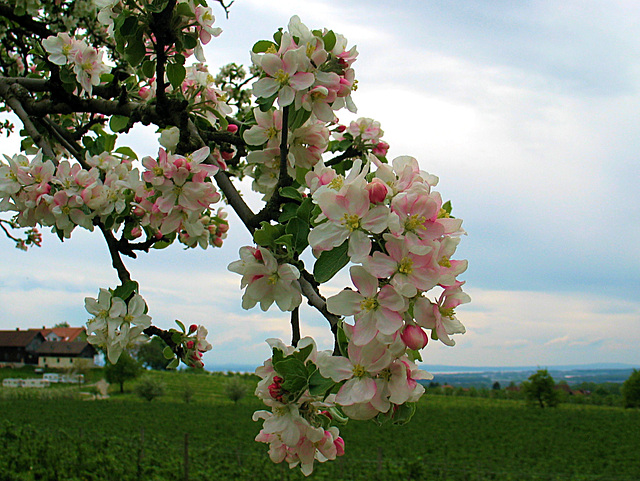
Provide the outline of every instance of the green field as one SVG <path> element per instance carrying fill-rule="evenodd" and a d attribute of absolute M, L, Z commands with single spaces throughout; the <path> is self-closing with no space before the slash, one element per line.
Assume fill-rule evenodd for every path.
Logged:
<path fill-rule="evenodd" d="M 220 375 L 196 375 L 153 372 L 172 388 L 172 394 L 150 402 L 142 401 L 129 393 L 101 401 L 81 401 L 70 395 L 60 397 L 1 395 L 0 400 L 0 480 L 185 480 L 282 480 L 305 479 L 298 471 L 269 462 L 266 445 L 253 442 L 261 424 L 251 421 L 252 411 L 263 408 L 259 401 L 249 396 L 236 405 L 225 398 L 223 387 L 228 378 Z M 336 461 L 318 465 L 310 479 L 343 480 L 640 480 L 640 411 L 601 406 L 563 405 L 556 409 L 534 409 L 519 401 L 434 395 L 423 397 L 413 421 L 405 426 L 377 426 L 373 423 L 352 422 L 341 430 L 346 443 L 346 455 Z M 180 394 L 186 387 L 194 392 L 193 402 L 186 404 Z M 125 388 L 130 391 L 135 383 L 127 383 Z"/>

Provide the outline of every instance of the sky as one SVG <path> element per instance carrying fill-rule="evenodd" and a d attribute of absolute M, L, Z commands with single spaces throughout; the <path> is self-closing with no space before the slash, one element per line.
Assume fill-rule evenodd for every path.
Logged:
<path fill-rule="evenodd" d="M 364 116 L 380 121 L 390 148 L 388 159 L 408 154 L 417 158 L 423 169 L 440 177 L 437 190 L 453 203 L 453 215 L 463 219 L 466 233 L 454 258 L 469 260 L 469 270 L 460 276 L 472 301 L 455 311 L 468 330 L 452 348 L 432 340 L 423 352 L 424 365 L 501 366 L 546 366 L 600 362 L 640 365 L 640 161 L 640 6 L 637 2 L 605 1 L 360 1 L 235 0 L 228 17 L 212 3 L 222 34 L 204 48 L 211 71 L 229 62 L 249 64 L 249 50 L 257 40 L 268 39 L 295 14 L 310 28 L 329 28 L 346 36 L 359 52 L 355 67 L 359 88 L 353 95 L 358 115 L 338 113 L 342 123 Z M 204 356 L 208 368 L 231 363 L 257 365 L 270 355 L 265 338 L 290 339 L 288 315 L 273 308 L 266 312 L 241 309 L 240 277 L 225 269 L 252 240 L 243 225 L 231 214 L 231 229 L 223 249 L 184 250 L 178 245 L 125 261 L 134 279 L 138 280 L 155 325 L 170 329 L 174 319 L 207 326 L 213 349 Z M 47 233 L 42 247 L 24 253 L 0 237 L 0 329 L 29 328 L 64 322 L 81 326 L 88 318 L 83 299 L 119 283 L 100 235 L 78 230 L 64 243 Z M 333 346 L 327 321 L 305 305 L 301 311 L 302 335 L 312 335 L 322 350 Z M 143 127 L 119 142 L 132 146 L 139 155 L 153 155 L 159 149 L 155 130 Z M 325 286 L 323 293 L 331 296 L 350 284 L 346 269 Z M 17 138 L 1 139 L 0 153 L 16 153 Z M 248 201 L 258 207 L 258 198 L 245 190 Z"/>

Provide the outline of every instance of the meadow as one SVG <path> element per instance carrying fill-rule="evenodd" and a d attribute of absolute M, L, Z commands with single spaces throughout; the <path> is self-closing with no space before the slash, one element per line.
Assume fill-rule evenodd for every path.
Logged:
<path fill-rule="evenodd" d="M 202 375 L 153 372 L 153 376 L 168 384 L 171 393 L 150 403 L 133 396 L 134 381 L 126 384 L 127 393 L 98 401 L 78 400 L 77 388 L 55 388 L 56 396 L 0 393 L 0 480 L 245 480 L 305 480 L 299 471 L 269 462 L 266 446 L 252 441 L 260 427 L 250 419 L 253 412 L 263 406 L 249 395 L 236 404 L 225 398 L 224 387 L 229 378 L 221 375 Z M 425 395 L 412 422 L 404 426 L 378 426 L 371 422 L 353 422 L 341 429 L 346 445 L 346 455 L 336 461 L 318 465 L 310 479 L 317 480 L 610 480 L 640 480 L 640 411 L 614 407 L 564 404 L 555 409 L 534 409 L 521 401 L 452 396 Z M 192 400 L 187 404 L 182 393 L 191 390 Z M 244 377 L 248 387 L 255 382 L 251 377 Z"/>

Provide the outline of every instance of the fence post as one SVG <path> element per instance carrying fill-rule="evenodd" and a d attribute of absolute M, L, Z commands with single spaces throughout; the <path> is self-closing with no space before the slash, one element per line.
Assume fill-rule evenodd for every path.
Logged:
<path fill-rule="evenodd" d="M 138 481 L 142 481 L 142 461 L 144 457 L 144 427 L 141 428 L 138 453 L 137 464 L 137 477 Z"/>
<path fill-rule="evenodd" d="M 188 481 L 189 479 L 189 454 L 188 450 L 189 440 L 189 434 L 185 432 L 184 443 L 184 481 Z"/>

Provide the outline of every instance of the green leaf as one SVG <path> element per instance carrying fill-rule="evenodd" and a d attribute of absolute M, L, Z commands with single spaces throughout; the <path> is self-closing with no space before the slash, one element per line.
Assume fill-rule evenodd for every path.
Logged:
<path fill-rule="evenodd" d="M 166 368 L 169 369 L 174 369 L 178 367 L 180 362 L 177 358 L 174 358 L 172 362 L 168 364 Z"/>
<path fill-rule="evenodd" d="M 76 81 L 76 77 L 69 67 L 65 66 L 60 69 L 60 79 L 63 83 L 68 84 L 74 84 L 75 86 Z"/>
<path fill-rule="evenodd" d="M 289 116 L 289 122 L 288 122 L 290 130 L 293 131 L 301 127 L 309 119 L 311 115 L 311 111 L 308 111 L 303 108 L 299 109 L 294 114 Z"/>
<path fill-rule="evenodd" d="M 113 293 L 113 297 L 118 297 L 125 301 L 126 301 L 136 292 L 137 292 L 139 287 L 137 281 L 130 280 L 125 282 L 121 285 L 116 288 Z"/>
<path fill-rule="evenodd" d="M 274 102 L 278 96 L 278 92 L 277 92 L 270 97 L 266 98 L 258 98 L 257 97 L 256 102 L 259 106 L 261 111 L 263 112 L 267 112 L 272 107 Z"/>
<path fill-rule="evenodd" d="M 198 42 L 197 38 L 195 35 L 191 34 L 186 34 L 182 36 L 182 39 L 184 47 L 188 50 L 192 50 L 193 49 L 197 46 Z"/>
<path fill-rule="evenodd" d="M 284 234 L 284 226 L 280 225 L 272 225 L 267 222 L 262 222 L 261 225 L 262 227 L 254 232 L 254 242 L 259 245 L 265 247 L 275 247 L 276 239 L 280 237 Z"/>
<path fill-rule="evenodd" d="M 407 349 L 406 353 L 409 359 L 413 362 L 417 361 L 422 362 L 423 360 L 421 356 L 421 353 L 417 350 Z"/>
<path fill-rule="evenodd" d="M 171 339 L 175 344 L 179 344 L 182 342 L 183 338 L 182 334 L 176 331 L 173 331 L 171 338 Z"/>
<path fill-rule="evenodd" d="M 315 396 L 322 395 L 331 389 L 332 389 L 335 384 L 333 380 L 323 377 L 320 373 L 319 369 L 316 369 L 309 378 L 309 391 L 310 395 Z"/>
<path fill-rule="evenodd" d="M 272 365 L 276 365 L 275 364 L 284 360 L 284 355 L 283 351 L 277 348 L 273 348 L 272 353 Z"/>
<path fill-rule="evenodd" d="M 124 19 L 119 29 L 120 34 L 124 37 L 135 37 L 138 27 L 138 18 L 135 16 L 129 16 Z"/>
<path fill-rule="evenodd" d="M 146 49 L 142 35 L 142 31 L 139 31 L 136 37 L 130 40 L 125 48 L 124 52 L 125 60 L 133 67 L 137 67 L 141 63 L 144 58 L 146 54 Z"/>
<path fill-rule="evenodd" d="M 348 347 L 349 341 L 344 330 L 343 325 L 342 321 L 338 323 L 336 337 L 337 338 L 338 346 L 341 355 L 348 358 Z"/>
<path fill-rule="evenodd" d="M 109 125 L 110 129 L 114 132 L 121 132 L 125 130 L 129 122 L 129 117 L 122 116 L 118 115 L 113 115 L 110 120 Z"/>
<path fill-rule="evenodd" d="M 292 235 L 292 244 L 296 252 L 301 253 L 308 245 L 308 237 L 310 230 L 309 224 L 295 216 L 294 218 L 290 219 L 286 226 L 286 233 Z"/>
<path fill-rule="evenodd" d="M 142 65 L 142 72 L 145 76 L 147 78 L 153 78 L 156 72 L 156 62 L 154 61 L 149 60 L 145 60 Z"/>
<path fill-rule="evenodd" d="M 184 66 L 177 63 L 169 63 L 166 67 L 167 76 L 171 84 L 174 89 L 178 89 L 183 82 L 186 76 L 186 70 Z"/>
<path fill-rule="evenodd" d="M 318 283 L 322 283 L 327 282 L 349 262 L 348 249 L 348 239 L 344 243 L 330 251 L 325 251 L 321 253 L 314 266 L 314 277 Z"/>
<path fill-rule="evenodd" d="M 305 363 L 308 357 L 312 351 L 313 350 L 313 346 L 314 345 L 310 344 L 303 348 L 295 351 L 291 355 Z"/>
<path fill-rule="evenodd" d="M 394 424 L 399 425 L 404 425 L 408 423 L 416 412 L 416 403 L 408 403 L 408 402 L 401 405 L 398 405 L 395 409 L 389 410 L 394 412 L 392 418 Z"/>
<path fill-rule="evenodd" d="M 305 223 L 310 224 L 311 222 L 311 218 L 312 212 L 314 208 L 314 204 L 311 197 L 308 197 L 303 200 L 302 204 L 298 207 L 297 212 L 297 217 L 304 221 Z"/>
<path fill-rule="evenodd" d="M 442 205 L 442 209 L 451 217 L 452 209 L 452 205 L 450 200 L 449 200 Z"/>
<path fill-rule="evenodd" d="M 270 47 L 276 48 L 276 46 L 272 41 L 266 40 L 261 40 L 257 42 L 253 45 L 252 51 L 255 53 L 263 53 L 267 51 Z"/>
<path fill-rule="evenodd" d="M 286 234 L 276 238 L 274 242 L 276 246 L 279 245 L 286 247 L 288 250 L 292 250 L 294 247 L 294 243 L 293 235 L 289 234 Z"/>
<path fill-rule="evenodd" d="M 335 47 L 336 41 L 336 37 L 335 33 L 331 30 L 330 30 L 323 36 L 324 47 L 326 51 L 330 51 Z"/>
<path fill-rule="evenodd" d="M 274 363 L 274 368 L 283 379 L 282 388 L 292 394 L 294 398 L 308 387 L 308 375 L 307 370 L 303 362 L 291 356 L 290 356 L 277 363 Z"/>
<path fill-rule="evenodd" d="M 168 346 L 166 346 L 163 350 L 163 354 L 166 360 L 173 359 L 175 356 L 173 350 Z"/>
<path fill-rule="evenodd" d="M 290 186 L 288 186 L 280 189 L 280 196 L 286 198 L 292 199 L 297 201 L 302 202 L 303 198 L 301 193 L 295 188 Z"/>
<path fill-rule="evenodd" d="M 284 224 L 291 219 L 298 215 L 298 205 L 294 203 L 287 203 L 282 205 L 282 212 L 278 218 L 278 223 Z"/>
<path fill-rule="evenodd" d="M 167 6 L 169 2 L 169 0 L 153 0 L 150 4 L 146 5 L 146 7 L 145 8 L 154 13 L 159 13 L 163 11 Z"/>
<path fill-rule="evenodd" d="M 281 28 L 280 27 L 278 31 L 274 33 L 273 37 L 277 45 L 280 45 L 283 33 L 283 29 Z"/>
<path fill-rule="evenodd" d="M 181 2 L 176 5 L 175 10 L 178 15 L 193 18 L 195 18 L 195 15 L 191 8 L 189 4 L 185 2 Z"/>
<path fill-rule="evenodd" d="M 181 332 L 186 333 L 186 328 L 184 324 L 180 321 L 179 320 L 175 320 L 175 321 L 178 326 L 183 331 Z"/>
<path fill-rule="evenodd" d="M 138 158 L 137 154 L 129 147 L 125 146 L 123 146 L 116 149 L 115 152 L 131 158 L 137 160 Z"/>

